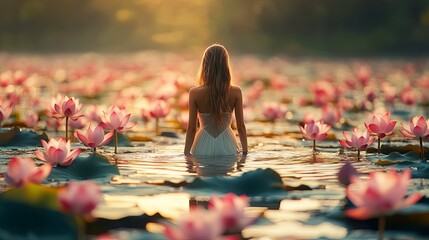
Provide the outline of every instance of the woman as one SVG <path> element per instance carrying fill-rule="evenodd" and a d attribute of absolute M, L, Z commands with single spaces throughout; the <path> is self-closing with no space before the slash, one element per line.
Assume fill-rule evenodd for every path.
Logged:
<path fill-rule="evenodd" d="M 192 88 L 189 93 L 189 118 L 184 151 L 185 155 L 214 155 L 230 155 L 237 154 L 239 149 L 236 137 L 231 126 L 234 111 L 236 122 L 243 154 L 246 155 L 248 151 L 247 140 L 247 135 L 243 117 L 243 106 L 241 89 L 237 86 L 231 86 L 231 75 L 228 52 L 222 45 L 214 44 L 206 49 L 203 56 L 199 73 L 199 86 Z M 199 120 L 200 126 L 197 132 L 197 116 Z"/>

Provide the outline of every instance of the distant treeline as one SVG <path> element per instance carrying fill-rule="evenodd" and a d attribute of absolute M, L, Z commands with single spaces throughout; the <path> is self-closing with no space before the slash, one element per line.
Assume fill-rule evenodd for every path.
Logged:
<path fill-rule="evenodd" d="M 0 51 L 58 52 L 92 51 L 111 52 L 136 51 L 146 49 L 185 50 L 200 49 L 214 42 L 222 43 L 235 51 L 268 54 L 340 56 L 413 55 L 424 55 L 429 53 L 429 1 L 425 0 L 203 0 L 120 0 L 0 0 Z"/>

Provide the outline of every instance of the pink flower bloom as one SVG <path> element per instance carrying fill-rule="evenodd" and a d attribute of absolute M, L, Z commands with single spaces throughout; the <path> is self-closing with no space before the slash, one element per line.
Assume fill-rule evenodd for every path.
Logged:
<path fill-rule="evenodd" d="M 71 164 L 78 155 L 79 155 L 82 150 L 79 148 L 72 151 L 70 149 L 71 147 L 70 140 L 66 141 L 62 138 L 57 139 L 51 138 L 48 143 L 44 140 L 41 140 L 45 152 L 41 152 L 35 151 L 35 155 L 41 160 L 48 163 L 52 164 L 54 166 L 59 165 L 63 166 L 67 166 Z"/>
<path fill-rule="evenodd" d="M 30 115 L 27 117 L 28 118 L 24 120 L 24 124 L 29 128 L 33 128 L 37 126 L 38 121 L 39 117 L 37 113 L 34 113 Z"/>
<path fill-rule="evenodd" d="M 84 117 L 74 120 L 69 121 L 69 126 L 71 130 L 82 129 L 86 127 L 88 122 L 88 120 Z"/>
<path fill-rule="evenodd" d="M 58 201 L 61 207 L 64 211 L 72 213 L 77 215 L 90 216 L 92 212 L 98 204 L 102 199 L 102 195 L 99 186 L 95 182 L 91 181 L 82 181 L 80 182 L 70 181 L 65 188 L 61 189 L 58 193 Z"/>
<path fill-rule="evenodd" d="M 166 226 L 165 235 L 168 240 L 202 240 L 200 239 L 209 240 L 220 240 L 223 232 L 223 228 L 220 215 L 216 211 L 212 211 L 199 208 L 191 209 L 190 213 L 180 217 L 178 221 L 177 226 Z"/>
<path fill-rule="evenodd" d="M 80 109 L 81 111 L 83 104 L 79 103 L 79 99 L 75 99 L 74 97 L 70 98 L 67 96 L 63 96 L 59 94 L 54 98 L 51 99 L 51 108 L 50 113 L 53 117 L 58 118 L 62 118 L 67 117 L 73 119 L 71 120 L 75 120 L 84 115 L 79 115 Z"/>
<path fill-rule="evenodd" d="M 357 208 L 346 210 L 345 214 L 350 217 L 363 220 L 384 215 L 388 212 L 398 210 L 416 203 L 422 197 L 422 193 L 415 193 L 404 199 L 405 195 L 406 195 L 411 173 L 409 169 L 405 169 L 402 174 L 398 173 L 394 169 L 387 172 L 371 172 L 367 181 L 362 180 L 356 176 L 351 177 L 351 183 L 346 190 L 346 194 L 348 198 Z"/>
<path fill-rule="evenodd" d="M 398 130 L 407 138 L 416 138 L 414 137 L 424 138 L 428 136 L 429 134 L 429 120 L 427 121 L 425 120 L 423 116 L 415 116 L 409 121 L 409 125 L 405 125 L 404 123 L 401 123 L 404 129 L 402 130 Z"/>
<path fill-rule="evenodd" d="M 373 115 L 371 121 L 368 123 L 364 123 L 368 131 L 369 131 L 371 135 L 375 135 L 379 138 L 383 138 L 387 136 L 393 135 L 393 131 L 392 131 L 396 124 L 396 121 L 391 121 L 389 117 L 391 112 L 387 112 L 384 114 L 377 113 Z"/>
<path fill-rule="evenodd" d="M 221 214 L 222 221 L 224 230 L 240 230 L 247 226 L 251 224 L 255 219 L 254 217 L 249 217 L 245 215 L 245 208 L 249 207 L 248 197 L 244 195 L 238 196 L 232 193 L 229 193 L 221 198 L 217 196 L 212 196 L 209 202 L 209 210 L 213 210 Z"/>
<path fill-rule="evenodd" d="M 340 110 L 339 109 L 332 106 L 324 106 L 322 109 L 322 118 L 323 122 L 327 124 L 332 126 L 336 124 L 341 118 L 342 114 Z"/>
<path fill-rule="evenodd" d="M 151 116 L 155 118 L 165 118 L 169 113 L 171 109 L 171 107 L 165 101 L 161 100 L 157 100 L 154 104 L 152 104 L 149 111 Z"/>
<path fill-rule="evenodd" d="M 303 126 L 305 127 L 299 126 L 300 130 L 303 135 L 304 138 L 308 140 L 316 140 L 320 141 L 325 139 L 327 136 L 328 131 L 331 129 L 331 126 L 323 123 L 324 122 L 318 122 L 312 121 L 308 123 Z"/>
<path fill-rule="evenodd" d="M 363 86 L 367 86 L 371 77 L 372 73 L 371 69 L 367 66 L 360 66 L 357 71 L 356 74 L 357 79 L 361 84 Z"/>
<path fill-rule="evenodd" d="M 0 126 L 8 119 L 12 112 L 13 108 L 12 103 L 8 101 L 5 101 L 0 104 Z"/>
<path fill-rule="evenodd" d="M 108 112 L 104 112 L 104 114 L 102 117 L 102 125 L 104 129 L 109 130 L 115 130 L 121 132 L 122 132 L 126 129 L 131 128 L 137 124 L 136 122 L 130 122 L 129 124 L 129 120 L 131 116 L 131 114 L 127 113 L 125 107 L 119 107 L 115 105 L 110 108 Z"/>
<path fill-rule="evenodd" d="M 350 183 L 350 179 L 352 176 L 356 176 L 358 175 L 358 171 L 355 169 L 351 163 L 347 161 L 339 170 L 337 173 L 337 177 L 340 183 L 346 186 L 348 186 Z"/>
<path fill-rule="evenodd" d="M 344 132 L 343 133 L 345 140 L 339 140 L 339 143 L 343 146 L 347 148 L 361 150 L 366 150 L 368 146 L 374 142 L 375 140 L 374 138 L 370 138 L 370 136 L 367 130 L 362 131 L 357 127 L 352 130 L 350 137 L 348 133 Z"/>
<path fill-rule="evenodd" d="M 390 83 L 386 82 L 385 82 L 381 84 L 381 89 L 383 93 L 385 102 L 392 104 L 393 104 L 395 99 L 397 96 L 397 92 L 396 87 L 392 86 Z"/>
<path fill-rule="evenodd" d="M 11 185 L 16 187 L 20 187 L 24 185 L 29 182 L 39 184 L 50 174 L 52 167 L 51 165 L 47 164 L 37 167 L 33 159 L 31 158 L 24 158 L 14 157 L 9 161 L 7 170 L 5 178 L 6 182 Z"/>
<path fill-rule="evenodd" d="M 373 102 L 377 97 L 377 93 L 376 93 L 374 88 L 372 87 L 365 87 L 364 90 L 366 97 L 366 98 L 369 102 Z"/>
<path fill-rule="evenodd" d="M 400 93 L 400 99 L 402 102 L 403 103 L 410 106 L 415 104 L 417 100 L 417 97 L 415 91 L 410 87 L 405 87 Z"/>
<path fill-rule="evenodd" d="M 262 113 L 265 118 L 271 121 L 275 121 L 275 120 L 283 118 L 286 115 L 287 111 L 286 107 L 283 105 L 276 102 L 266 102 L 265 104 L 264 102 Z"/>
<path fill-rule="evenodd" d="M 104 107 L 99 105 L 91 105 L 86 108 L 86 117 L 87 117 L 89 121 L 97 122 L 98 123 L 102 122 L 102 113 L 104 109 Z"/>
<path fill-rule="evenodd" d="M 87 130 L 85 135 L 81 133 L 78 130 L 75 134 L 75 136 L 86 146 L 93 148 L 104 145 L 110 142 L 113 136 L 114 132 L 114 131 L 108 132 L 110 133 L 105 134 L 101 123 L 94 128 L 90 125 Z"/>
<path fill-rule="evenodd" d="M 56 131 L 58 131 L 59 128 L 64 125 L 64 124 L 63 120 L 61 120 L 54 118 L 50 118 L 46 120 L 47 127 L 54 129 Z"/>
<path fill-rule="evenodd" d="M 313 99 L 314 105 L 319 106 L 323 106 L 327 104 L 336 100 L 337 96 L 336 88 L 335 87 L 330 81 L 326 80 L 318 80 L 312 84 L 310 89 L 313 95 Z"/>

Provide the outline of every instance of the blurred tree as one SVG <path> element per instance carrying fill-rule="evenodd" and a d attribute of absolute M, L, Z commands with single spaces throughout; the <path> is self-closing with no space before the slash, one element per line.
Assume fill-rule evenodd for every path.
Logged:
<path fill-rule="evenodd" d="M 151 48 L 172 50 L 202 48 L 213 42 L 224 43 L 236 51 L 306 55 L 366 55 L 427 54 L 429 50 L 429 1 L 423 0 L 404 1 L 400 0 L 320 0 L 316 1 L 312 0 L 178 0 L 174 1 L 160 0 L 22 0 L 0 0 L 0 50 L 9 51 L 132 51 Z"/>

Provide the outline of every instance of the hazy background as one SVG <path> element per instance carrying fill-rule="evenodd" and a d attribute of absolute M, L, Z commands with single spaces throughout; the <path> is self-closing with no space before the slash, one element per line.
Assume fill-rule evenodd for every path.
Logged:
<path fill-rule="evenodd" d="M 83 52 L 87 51 L 106 52 L 128 52 L 151 49 L 182 51 L 199 50 L 207 45 L 215 42 L 224 44 L 235 52 L 269 54 L 336 56 L 418 56 L 429 54 L 429 1 L 425 0 L 187 0 L 2 0 L 0 4 L 0 51 L 13 52 Z"/>

